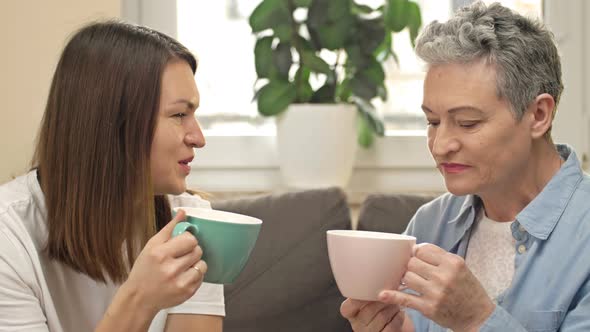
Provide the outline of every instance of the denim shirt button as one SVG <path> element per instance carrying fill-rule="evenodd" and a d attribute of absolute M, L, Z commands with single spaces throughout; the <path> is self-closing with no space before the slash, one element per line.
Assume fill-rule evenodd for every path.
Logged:
<path fill-rule="evenodd" d="M 520 224 L 519 223 L 518 229 L 521 233 L 525 233 L 526 231 L 526 229 Z"/>
<path fill-rule="evenodd" d="M 522 245 L 519 245 L 517 249 L 520 254 L 524 254 L 525 253 L 527 249 L 525 245 L 521 244 Z"/>

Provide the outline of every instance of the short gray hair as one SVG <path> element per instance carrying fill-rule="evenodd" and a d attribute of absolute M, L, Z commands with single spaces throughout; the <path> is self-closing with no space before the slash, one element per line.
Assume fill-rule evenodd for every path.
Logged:
<path fill-rule="evenodd" d="M 496 68 L 496 88 L 498 96 L 508 100 L 517 119 L 521 119 L 527 107 L 539 94 L 548 93 L 554 98 L 556 106 L 563 90 L 560 59 L 552 33 L 538 20 L 525 17 L 497 3 L 487 6 L 479 1 L 469 6 L 459 9 L 453 17 L 445 23 L 433 22 L 424 28 L 416 44 L 416 54 L 429 65 L 452 63 L 468 63 L 482 59 Z"/>

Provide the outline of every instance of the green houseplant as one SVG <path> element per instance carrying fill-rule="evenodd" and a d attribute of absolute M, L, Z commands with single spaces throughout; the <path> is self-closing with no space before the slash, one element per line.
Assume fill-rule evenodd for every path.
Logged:
<path fill-rule="evenodd" d="M 421 13 L 417 3 L 407 0 L 385 0 L 382 6 L 374 8 L 348 0 L 263 0 L 254 10 L 249 18 L 249 24 L 257 39 L 255 46 L 255 65 L 258 79 L 255 87 L 259 113 L 266 116 L 273 116 L 285 111 L 290 104 L 315 103 L 319 104 L 340 103 L 356 104 L 358 111 L 361 115 L 357 125 L 358 143 L 364 147 L 371 146 L 375 135 L 384 136 L 383 122 L 376 116 L 372 101 L 376 98 L 387 99 L 383 62 L 391 56 L 396 57 L 392 47 L 392 34 L 408 28 L 413 45 L 421 24 Z"/>

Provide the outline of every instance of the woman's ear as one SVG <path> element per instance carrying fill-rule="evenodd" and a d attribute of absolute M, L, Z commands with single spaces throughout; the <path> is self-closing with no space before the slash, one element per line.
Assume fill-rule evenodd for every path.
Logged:
<path fill-rule="evenodd" d="M 544 93 L 537 96 L 533 102 L 528 106 L 527 112 L 530 112 L 531 120 L 531 134 L 533 138 L 539 138 L 543 137 L 546 133 L 551 128 L 555 110 L 555 101 L 551 95 L 546 93 Z"/>

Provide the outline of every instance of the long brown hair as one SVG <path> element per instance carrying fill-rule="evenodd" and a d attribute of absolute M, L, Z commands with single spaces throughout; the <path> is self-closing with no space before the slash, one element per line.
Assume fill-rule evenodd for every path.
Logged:
<path fill-rule="evenodd" d="M 46 250 L 49 256 L 96 280 L 105 282 L 108 278 L 117 283 L 125 280 L 137 254 L 153 234 L 171 219 L 170 207 L 165 196 L 154 196 L 150 175 L 150 152 L 158 113 L 163 69 L 173 59 L 182 59 L 190 65 L 194 74 L 197 65 L 196 60 L 186 48 L 172 38 L 151 29 L 110 21 L 87 25 L 74 34 L 64 49 L 55 71 L 39 133 L 33 164 L 38 169 L 47 207 L 48 239 Z"/>

